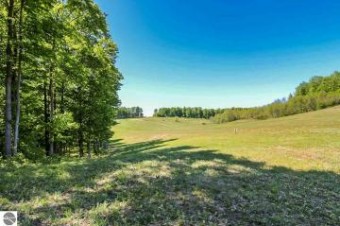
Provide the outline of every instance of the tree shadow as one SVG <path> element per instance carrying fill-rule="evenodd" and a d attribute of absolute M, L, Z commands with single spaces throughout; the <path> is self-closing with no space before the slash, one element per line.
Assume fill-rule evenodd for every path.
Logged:
<path fill-rule="evenodd" d="M 115 142 L 114 149 L 106 155 L 89 160 L 65 161 L 60 164 L 18 166 L 14 169 L 0 167 L 2 183 L 0 187 L 3 209 L 18 208 L 21 220 L 26 225 L 194 225 L 340 225 L 340 175 L 333 172 L 307 171 L 296 171 L 283 167 L 268 167 L 265 163 L 236 158 L 231 155 L 221 153 L 216 150 L 203 150 L 198 147 L 188 146 L 168 146 L 174 140 L 154 140 L 146 142 L 125 145 L 122 141 Z M 44 202 L 36 201 L 43 198 Z"/>

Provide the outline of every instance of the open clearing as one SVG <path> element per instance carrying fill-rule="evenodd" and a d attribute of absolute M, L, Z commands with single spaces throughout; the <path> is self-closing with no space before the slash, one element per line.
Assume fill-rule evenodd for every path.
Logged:
<path fill-rule="evenodd" d="M 123 143 L 130 144 L 140 142 L 160 140 L 164 141 L 169 140 L 173 141 L 164 143 L 163 146 L 174 147 L 182 145 L 200 149 L 204 149 L 219 153 L 229 154 L 235 157 L 243 157 L 249 160 L 263 162 L 265 167 L 270 167 L 275 166 L 286 167 L 295 170 L 314 170 L 340 172 L 340 107 L 336 107 L 329 109 L 292 116 L 275 119 L 261 120 L 245 120 L 222 124 L 214 124 L 207 120 L 176 118 L 155 118 L 133 119 L 121 120 L 119 125 L 114 128 L 117 138 L 123 139 Z"/>
<path fill-rule="evenodd" d="M 330 109 L 282 118 L 259 121 L 241 121 L 224 124 L 214 124 L 206 120 L 151 118 L 121 120 L 114 129 L 115 135 L 111 150 L 106 154 L 88 159 L 80 159 L 73 157 L 32 164 L 27 162 L 1 163 L 0 170 L 1 179 L 0 188 L 0 209 L 18 210 L 22 225 L 220 225 L 340 225 L 340 106 Z"/>

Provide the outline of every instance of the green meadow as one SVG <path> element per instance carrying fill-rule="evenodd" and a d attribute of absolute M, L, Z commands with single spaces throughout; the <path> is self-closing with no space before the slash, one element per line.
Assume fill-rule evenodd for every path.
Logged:
<path fill-rule="evenodd" d="M 286 167 L 295 170 L 312 170 L 340 172 L 340 107 L 334 107 L 329 109 L 286 117 L 276 119 L 260 120 L 245 120 L 222 124 L 217 124 L 213 123 L 208 120 L 175 118 L 156 118 L 128 119 L 119 121 L 120 124 L 113 129 L 116 134 L 116 138 L 122 139 L 124 143 L 133 144 L 131 143 L 157 140 L 172 140 L 163 145 L 168 147 L 185 146 L 190 146 L 195 149 L 204 149 L 219 153 L 228 154 L 238 158 L 246 158 L 253 161 L 263 162 L 266 167 Z"/>
<path fill-rule="evenodd" d="M 1 194 L 0 203 L 1 209 L 14 209 L 19 211 L 21 225 L 340 225 L 340 106 L 319 111 L 276 119 L 239 121 L 223 124 L 214 124 L 208 120 L 173 118 L 147 118 L 119 120 L 119 124 L 113 128 L 115 133 L 110 149 L 104 154 L 87 159 L 74 156 L 57 158 L 49 158 L 33 163 L 19 156 L 14 160 L 2 161 L 0 167 L 1 182 L 0 187 Z"/>
<path fill-rule="evenodd" d="M 168 226 L 268 226 L 340 226 L 340 74 L 339 70 L 340 46 L 340 1 L 211 1 L 41 0 L 0 0 L 0 225 L 47 226 L 126 226 L 134 225 Z M 18 219 L 13 215 L 7 211 L 17 211 Z"/>

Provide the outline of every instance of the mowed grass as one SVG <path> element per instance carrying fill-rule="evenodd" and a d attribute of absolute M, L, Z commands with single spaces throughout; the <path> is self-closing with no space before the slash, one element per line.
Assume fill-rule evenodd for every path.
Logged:
<path fill-rule="evenodd" d="M 176 139 L 176 141 L 166 143 L 168 147 L 179 145 L 188 145 L 205 149 L 212 149 L 219 153 L 230 154 L 236 157 L 243 157 L 250 160 L 264 162 L 266 166 L 270 167 L 275 166 L 281 166 L 296 170 L 308 170 L 331 171 L 336 173 L 340 173 L 340 107 L 336 107 L 319 111 L 287 117 L 275 119 L 261 120 L 247 120 L 239 121 L 223 124 L 215 124 L 208 120 L 187 119 L 177 118 L 150 118 L 121 120 L 119 125 L 114 128 L 117 137 L 123 139 L 125 143 L 130 143 L 149 141 L 157 139 Z"/>
<path fill-rule="evenodd" d="M 340 225 L 340 106 L 326 110 L 277 119 L 258 121 L 242 121 L 218 125 L 206 120 L 200 120 L 151 118 L 122 120 L 112 129 L 116 132 L 111 149 L 105 154 L 88 159 L 68 158 L 51 160 L 46 163 L 33 163 L 25 161 L 0 162 L 0 210 L 19 210 L 21 225 Z"/>

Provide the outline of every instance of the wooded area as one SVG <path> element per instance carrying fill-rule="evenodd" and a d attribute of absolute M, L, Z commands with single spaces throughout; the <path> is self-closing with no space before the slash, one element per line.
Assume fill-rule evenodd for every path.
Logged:
<path fill-rule="evenodd" d="M 0 112 L 4 117 L 0 119 L 0 152 L 5 157 L 14 156 L 20 151 L 30 158 L 46 155 L 63 154 L 71 149 L 78 148 L 80 157 L 84 155 L 85 148 L 90 155 L 91 148 L 96 153 L 112 137 L 111 126 L 115 124 L 115 118 L 136 118 L 143 117 L 143 109 L 139 107 L 119 107 L 120 103 L 117 92 L 121 85 L 122 75 L 115 66 L 118 50 L 116 45 L 110 37 L 105 15 L 93 0 L 38 0 L 34 1 L 22 0 L 0 0 L 0 72 L 1 76 L 0 97 Z M 215 109 L 205 109 L 198 107 L 176 107 L 155 109 L 154 117 L 178 117 L 211 119 L 218 123 L 227 122 L 242 119 L 263 119 L 279 117 L 316 110 L 340 104 L 340 73 L 335 71 L 332 75 L 324 77 L 315 75 L 309 82 L 300 83 L 293 95 L 261 107 L 247 108 Z"/>
<path fill-rule="evenodd" d="M 164 108 L 156 109 L 155 108 L 153 117 L 175 117 L 194 118 L 203 118 L 208 119 L 216 114 L 223 112 L 223 110 L 221 109 L 204 109 L 200 107 L 173 107 L 171 108 Z"/>
<path fill-rule="evenodd" d="M 335 72 L 328 76 L 315 76 L 310 79 L 309 82 L 302 82 L 296 89 L 295 94 L 290 94 L 288 98 L 277 99 L 272 103 L 261 107 L 245 108 L 215 109 L 203 109 L 199 107 L 192 108 L 190 107 L 185 107 L 181 108 L 179 107 L 155 109 L 154 113 L 154 117 L 172 117 L 195 118 L 203 118 L 207 119 L 211 118 L 214 122 L 221 123 L 244 119 L 262 119 L 275 118 L 322 109 L 340 104 L 340 72 Z"/>
<path fill-rule="evenodd" d="M 340 71 L 327 76 L 316 76 L 294 88 L 291 81 L 301 81 L 318 71 L 333 70 L 339 67 L 339 47 L 340 1 L 242 1 L 68 0 L 0 0 L 0 225 L 48 226 L 71 225 L 87 226 L 136 225 L 158 226 L 163 225 L 269 225 L 340 225 Z M 123 53 L 117 65 L 118 48 L 111 36 L 109 26 Z M 123 76 L 120 70 L 128 77 L 121 92 Z M 289 96 L 274 100 L 292 92 Z"/>
<path fill-rule="evenodd" d="M 92 149 L 97 152 L 103 144 L 112 136 L 111 131 L 119 101 L 117 93 L 120 87 L 121 74 L 115 66 L 115 62 L 118 50 L 109 33 L 106 21 L 106 16 L 92 0 L 70 0 L 66 1 L 58 0 L 0 0 L 0 72 L 1 76 L 0 103 L 0 113 L 5 116 L 0 122 L 1 153 L 6 157 L 14 156 L 20 150 L 28 157 L 47 155 L 62 154 L 71 148 L 78 147 L 80 156 L 84 156 L 84 147 L 87 147 L 88 153 Z"/>
<path fill-rule="evenodd" d="M 262 119 L 275 118 L 313 111 L 322 109 L 340 104 L 340 72 L 335 72 L 328 76 L 315 76 L 310 79 L 309 82 L 302 82 L 296 89 L 294 95 L 290 94 L 287 100 L 286 98 L 277 100 L 270 104 L 261 107 L 249 108 L 239 108 L 227 109 L 222 113 L 217 115 L 212 119 L 216 122 L 220 123 L 233 121 L 243 119 Z"/>
<path fill-rule="evenodd" d="M 143 110 L 141 107 L 137 106 L 138 107 L 129 107 L 131 108 L 125 107 L 119 107 L 117 114 L 117 118 L 119 119 L 132 118 L 140 118 L 144 117 Z"/>

